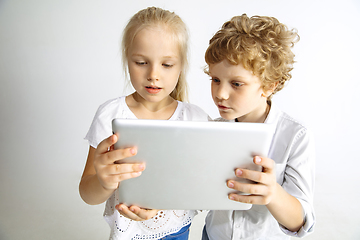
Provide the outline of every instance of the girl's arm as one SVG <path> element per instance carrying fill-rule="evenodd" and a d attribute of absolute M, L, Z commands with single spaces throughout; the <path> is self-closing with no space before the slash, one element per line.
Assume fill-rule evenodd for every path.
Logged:
<path fill-rule="evenodd" d="M 251 194 L 247 195 L 229 194 L 229 199 L 237 201 L 247 203 L 262 205 L 266 205 L 266 206 L 270 212 L 279 223 L 292 232 L 296 232 L 304 225 L 304 216 L 301 203 L 294 197 L 286 192 L 276 181 L 275 168 L 274 170 L 275 163 L 273 160 L 265 157 L 261 158 L 257 156 L 254 159 L 254 163 L 263 167 L 263 171 L 261 172 L 244 169 L 236 169 L 235 173 L 237 177 L 248 179 L 256 182 L 255 184 L 251 183 L 241 183 L 230 179 L 227 183 L 228 187 L 243 192 Z"/>
<path fill-rule="evenodd" d="M 145 168 L 145 164 L 119 164 L 114 162 L 136 155 L 136 149 L 132 148 L 114 150 L 113 146 L 119 138 L 114 134 L 100 143 L 97 148 L 90 147 L 86 164 L 79 186 L 79 191 L 82 198 L 86 203 L 93 205 L 99 204 L 105 202 L 112 194 L 119 185 L 121 181 L 131 178 L 138 177 Z"/>

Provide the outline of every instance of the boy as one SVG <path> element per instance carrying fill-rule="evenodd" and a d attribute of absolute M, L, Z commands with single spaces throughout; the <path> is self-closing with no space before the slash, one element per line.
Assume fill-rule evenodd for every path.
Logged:
<path fill-rule="evenodd" d="M 229 188 L 250 194 L 248 195 L 229 194 L 229 199 L 241 202 L 252 203 L 253 207 L 247 211 L 210 211 L 206 219 L 206 224 L 203 231 L 203 239 L 288 239 L 292 236 L 302 237 L 313 231 L 315 220 L 312 203 L 314 187 L 314 166 L 315 160 L 314 147 L 311 132 L 285 113 L 281 111 L 271 102 L 271 98 L 274 94 L 282 89 L 286 81 L 290 80 L 294 55 L 290 49 L 299 38 L 295 31 L 291 30 L 274 18 L 257 16 L 249 18 L 244 14 L 235 17 L 223 24 L 222 28 L 214 35 L 206 52 L 205 59 L 208 65 L 206 72 L 211 78 L 212 84 L 212 97 L 222 117 L 219 121 L 251 122 L 276 124 L 276 129 L 268 157 L 254 156 L 254 163 L 263 167 L 262 172 L 240 169 L 235 170 L 235 176 L 255 181 L 254 184 L 241 183 L 233 180 L 226 182 Z"/>

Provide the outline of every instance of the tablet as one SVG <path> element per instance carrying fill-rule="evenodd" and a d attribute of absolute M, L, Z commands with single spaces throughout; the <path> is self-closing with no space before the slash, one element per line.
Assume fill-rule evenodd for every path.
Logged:
<path fill-rule="evenodd" d="M 120 182 L 119 191 L 119 202 L 129 205 L 136 205 L 144 208 L 157 209 L 184 209 L 193 210 L 197 209 L 208 210 L 246 210 L 251 208 L 251 204 L 240 203 L 228 199 L 228 194 L 235 191 L 227 187 L 226 181 L 232 179 L 244 181 L 243 179 L 237 179 L 234 173 L 235 169 L 240 167 L 260 171 L 259 167 L 253 163 L 253 156 L 257 155 L 267 157 L 275 127 L 269 124 L 259 123 L 215 122 L 171 121 L 166 120 L 114 119 L 112 123 L 113 132 L 119 135 L 119 141 L 114 145 L 115 149 L 137 146 L 138 152 L 136 156 L 122 160 L 126 162 L 146 162 L 146 167 L 141 176 Z"/>

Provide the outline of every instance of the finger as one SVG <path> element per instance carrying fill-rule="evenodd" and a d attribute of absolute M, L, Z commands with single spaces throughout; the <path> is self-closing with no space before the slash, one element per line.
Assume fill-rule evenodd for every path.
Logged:
<path fill-rule="evenodd" d="M 116 205 L 115 207 L 119 212 L 119 213 L 125 217 L 135 221 L 140 221 L 144 220 L 142 219 L 130 210 L 127 206 L 123 204 L 118 204 L 120 205 Z"/>
<path fill-rule="evenodd" d="M 141 172 L 132 172 L 134 173 L 117 174 L 104 176 L 101 181 L 104 188 L 109 189 L 114 189 L 118 188 L 119 184 L 120 183 L 125 180 L 138 177 L 143 173 Z"/>
<path fill-rule="evenodd" d="M 101 156 L 101 162 L 103 165 L 107 165 L 115 162 L 123 160 L 123 159 L 131 157 L 137 154 L 137 150 L 136 147 L 131 147 L 133 148 L 128 148 L 115 150 L 103 153 Z"/>
<path fill-rule="evenodd" d="M 99 153 L 103 153 L 107 152 L 109 148 L 117 142 L 118 138 L 118 136 L 114 134 L 112 135 L 100 142 L 98 146 L 97 145 L 97 150 Z"/>
<path fill-rule="evenodd" d="M 236 169 L 235 171 L 235 175 L 240 178 L 247 179 L 257 183 L 261 183 L 265 184 L 268 180 L 268 177 L 266 173 L 252 170 L 244 169 Z"/>
<path fill-rule="evenodd" d="M 137 154 L 137 148 L 135 147 L 132 147 L 128 148 L 118 149 L 116 150 L 110 151 L 104 154 L 108 155 L 107 156 L 107 158 L 114 159 L 118 160 L 117 161 L 127 158 L 131 157 Z"/>
<path fill-rule="evenodd" d="M 131 211 L 136 214 L 136 215 L 142 219 L 146 220 L 150 219 L 156 215 L 158 211 L 159 210 L 153 209 L 147 209 L 141 208 L 137 206 L 131 206 L 130 208 L 130 212 Z"/>
<path fill-rule="evenodd" d="M 142 172 L 134 172 L 132 173 L 119 174 L 107 175 L 106 178 L 105 176 L 103 181 L 109 183 L 120 184 L 118 183 L 128 179 L 135 178 L 141 176 Z"/>
<path fill-rule="evenodd" d="M 126 164 L 127 165 L 135 166 L 129 172 L 125 172 L 123 173 L 115 168 L 113 167 L 117 167 L 125 164 L 114 164 L 112 165 L 108 165 L 101 169 L 101 174 L 104 182 L 117 184 L 122 181 L 133 178 L 138 177 L 142 174 L 142 172 L 145 168 L 145 164 Z M 127 168 L 131 169 L 130 167 Z"/>
<path fill-rule="evenodd" d="M 131 173 L 127 173 L 114 175 L 110 175 L 109 178 L 112 178 L 111 181 L 118 182 L 119 182 L 133 178 L 135 178 L 141 176 L 142 172 L 133 172 Z"/>
<path fill-rule="evenodd" d="M 232 180 L 227 181 L 227 185 L 228 187 L 237 191 L 239 191 L 246 194 L 259 195 L 263 195 L 267 194 L 267 189 L 265 185 L 259 184 L 243 183 Z"/>
<path fill-rule="evenodd" d="M 272 171 L 274 169 L 275 163 L 272 159 L 264 157 L 255 156 L 253 160 L 254 163 L 258 165 L 263 167 L 263 171 L 266 172 Z"/>
<path fill-rule="evenodd" d="M 244 195 L 231 193 L 228 197 L 229 197 L 230 200 L 236 201 L 244 203 L 260 205 L 264 205 L 268 204 L 268 201 L 266 197 L 255 195 Z"/>
<path fill-rule="evenodd" d="M 144 221 L 150 219 L 152 215 L 148 214 L 144 214 L 147 215 L 143 218 L 142 216 L 138 215 L 139 212 L 144 215 L 143 213 L 147 211 L 147 210 L 139 208 L 140 207 L 135 206 L 131 206 L 129 207 L 123 204 L 120 204 L 116 206 L 116 208 L 119 212 L 121 214 L 126 217 L 135 221 Z"/>
<path fill-rule="evenodd" d="M 145 163 L 134 163 L 136 164 L 130 163 L 118 163 L 120 164 L 114 163 L 116 164 L 108 165 L 107 169 L 107 173 L 110 174 L 118 174 L 133 173 L 140 172 L 144 171 L 146 166 Z"/>

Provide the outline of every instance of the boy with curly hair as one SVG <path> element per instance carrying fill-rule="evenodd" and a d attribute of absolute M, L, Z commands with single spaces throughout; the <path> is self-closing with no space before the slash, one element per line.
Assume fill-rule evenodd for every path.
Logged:
<path fill-rule="evenodd" d="M 288 239 L 292 236 L 302 237 L 313 231 L 315 216 L 313 208 L 313 199 L 315 172 L 315 155 L 313 138 L 311 132 L 304 126 L 279 109 L 271 100 L 272 96 L 283 88 L 285 83 L 291 79 L 291 72 L 294 61 L 294 55 L 291 49 L 300 37 L 295 30 L 290 30 L 275 18 L 255 16 L 250 18 L 244 15 L 235 17 L 223 24 L 222 28 L 214 35 L 204 57 L 209 67 L 204 71 L 211 77 L 211 86 L 212 98 L 218 109 L 221 117 L 218 121 L 239 122 L 249 122 L 275 124 L 276 128 L 268 156 L 254 156 L 254 163 L 263 167 L 261 172 L 237 168 L 234 173 L 237 177 L 250 180 L 255 183 L 246 183 L 228 179 L 227 186 L 231 189 L 247 194 L 229 193 L 230 200 L 253 204 L 252 209 L 245 211 L 210 211 L 206 219 L 206 224 L 203 231 L 203 240 L 232 239 Z"/>

